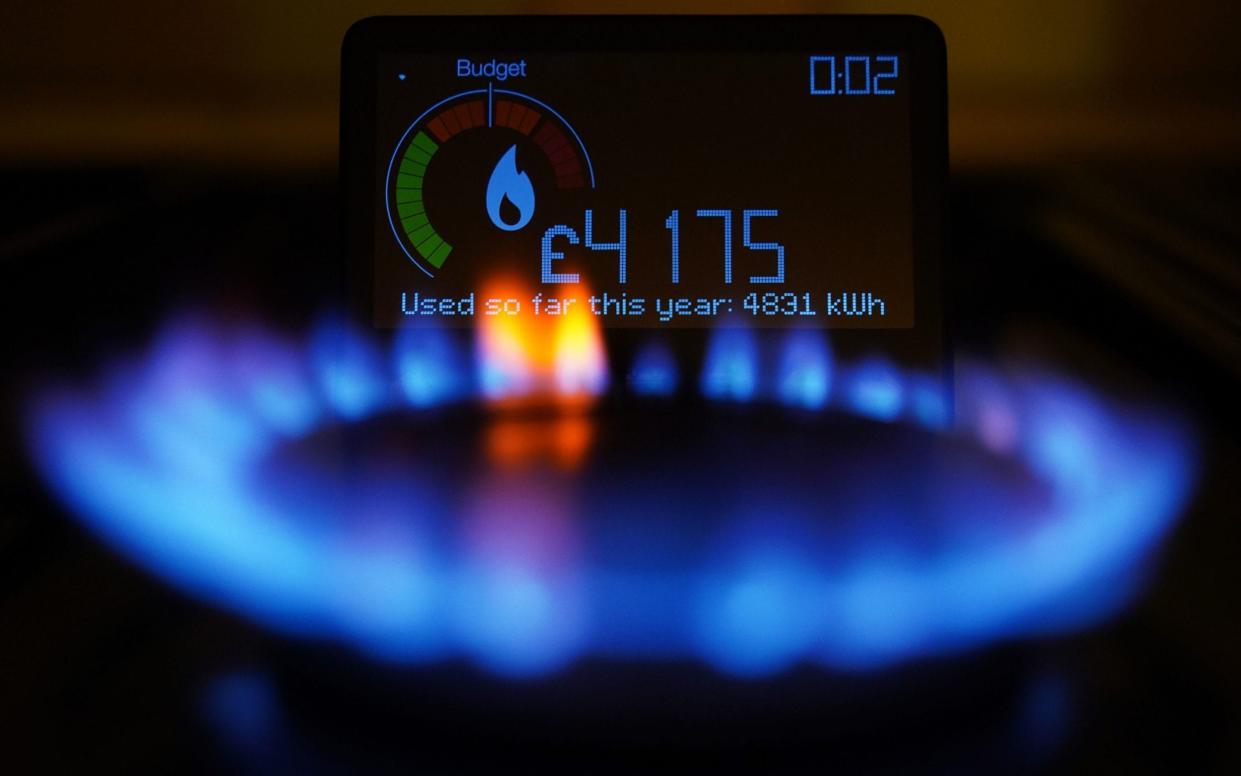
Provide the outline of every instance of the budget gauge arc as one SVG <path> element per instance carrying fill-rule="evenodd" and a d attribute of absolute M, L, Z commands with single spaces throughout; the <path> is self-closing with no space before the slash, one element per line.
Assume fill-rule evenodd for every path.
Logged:
<path fill-rule="evenodd" d="M 453 247 L 436 229 L 427 214 L 424 184 L 427 172 L 442 147 L 463 133 L 491 130 L 514 133 L 532 141 L 552 169 L 557 189 L 570 190 L 595 186 L 595 175 L 589 153 L 576 130 L 554 107 L 530 95 L 489 84 L 487 88 L 471 89 L 456 93 L 433 104 L 412 121 L 396 145 L 388 162 L 384 185 L 385 207 L 394 238 L 410 261 L 428 276 L 433 276 L 451 255 Z"/>

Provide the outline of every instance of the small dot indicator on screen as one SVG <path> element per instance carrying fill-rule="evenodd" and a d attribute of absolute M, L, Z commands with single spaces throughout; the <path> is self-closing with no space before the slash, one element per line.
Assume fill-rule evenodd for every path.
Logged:
<path fill-rule="evenodd" d="M 402 73 L 399 73 L 398 76 L 397 76 L 399 80 L 404 81 L 406 78 L 406 74 Z"/>

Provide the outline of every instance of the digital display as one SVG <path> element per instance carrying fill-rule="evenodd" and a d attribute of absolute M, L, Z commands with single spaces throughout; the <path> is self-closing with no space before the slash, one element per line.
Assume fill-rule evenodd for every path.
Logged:
<path fill-rule="evenodd" d="M 943 101 L 942 62 L 925 54 L 924 29 L 906 19 L 808 17 L 800 36 L 763 35 L 763 28 L 793 29 L 797 19 L 523 19 L 513 22 L 512 36 L 494 32 L 510 20 L 488 20 L 486 40 L 502 37 L 507 45 L 483 48 L 467 34 L 426 47 L 415 42 L 463 20 L 374 20 L 390 32 L 351 77 L 367 80 L 364 128 L 345 133 L 371 149 L 364 174 L 351 173 L 359 197 L 373 203 L 354 227 L 366 233 L 360 268 L 371 325 L 392 329 L 420 319 L 468 326 L 480 316 L 563 314 L 575 305 L 587 307 L 605 328 L 705 328 L 736 320 L 757 327 L 813 326 L 836 329 L 909 330 L 942 315 L 918 287 L 939 280 L 923 266 L 939 259 L 940 232 L 916 183 L 919 168 L 936 170 L 936 160 L 918 159 L 919 106 Z M 700 35 L 678 47 L 676 30 L 695 28 L 730 34 Z M 582 45 L 610 28 L 607 46 Z M 542 32 L 522 47 L 522 30 Z M 404 22 L 409 38 L 393 31 Z"/>

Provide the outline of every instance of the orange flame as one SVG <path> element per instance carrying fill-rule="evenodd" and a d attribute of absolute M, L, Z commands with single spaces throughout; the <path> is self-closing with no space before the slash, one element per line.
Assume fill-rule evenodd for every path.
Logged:
<path fill-rule="evenodd" d="M 607 386 L 607 363 L 600 327 L 589 306 L 589 290 L 579 284 L 567 293 L 532 292 L 515 279 L 501 279 L 485 285 L 479 311 L 478 356 L 484 394 L 490 401 L 510 403 L 551 399 L 557 405 L 589 405 Z"/>
<path fill-rule="evenodd" d="M 518 417 L 501 417 L 493 419 L 487 430 L 485 444 L 488 460 L 504 469 L 519 469 L 536 462 L 547 462 L 560 469 L 571 470 L 577 467 L 588 453 L 594 438 L 594 423 L 590 416 L 575 411 L 554 416 Z"/>
<path fill-rule="evenodd" d="M 478 367 L 484 395 L 493 406 L 504 408 L 555 408 L 552 416 L 496 417 L 487 432 L 486 447 L 490 461 L 508 469 L 544 459 L 561 468 L 575 468 L 588 451 L 594 436 L 593 420 L 583 413 L 606 388 L 608 377 L 606 355 L 598 320 L 589 308 L 589 290 L 579 284 L 570 291 L 534 292 L 517 280 L 502 277 L 484 286 L 478 313 Z"/>

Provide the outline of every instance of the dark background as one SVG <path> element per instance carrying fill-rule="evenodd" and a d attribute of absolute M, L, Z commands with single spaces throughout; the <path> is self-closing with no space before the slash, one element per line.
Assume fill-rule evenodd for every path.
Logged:
<path fill-rule="evenodd" d="M 1241 375 L 1241 45 L 1241 9 L 1234 3 L 1028 0 L 1006 3 L 753 3 L 754 11 L 912 11 L 936 20 L 949 42 L 952 209 L 949 298 L 958 348 L 988 358 L 1035 351 L 1108 390 L 1157 396 L 1191 416 L 1200 436 L 1199 489 L 1160 557 L 1148 593 L 1122 617 L 1088 632 L 1001 647 L 954 661 L 866 679 L 789 677 L 769 698 L 829 688 L 837 703 L 789 725 L 778 702 L 723 738 L 708 725 L 689 729 L 680 747 L 592 750 L 589 731 L 616 727 L 614 721 L 586 714 L 573 739 L 510 723 L 543 703 L 536 688 L 516 691 L 497 707 L 495 687 L 456 668 L 431 678 L 377 676 L 346 658 L 321 660 L 240 620 L 189 601 L 101 546 L 56 505 L 29 469 L 21 437 L 20 399 L 46 374 L 89 374 L 107 354 L 145 340 L 169 311 L 191 306 L 259 309 L 290 329 L 305 326 L 311 301 L 334 293 L 338 209 L 335 185 L 339 42 L 350 22 L 372 13 L 462 9 L 459 5 L 248 2 L 107 4 L 73 1 L 8 3 L 0 19 L 0 290 L 0 332 L 6 373 L 0 468 L 0 727 L 11 768 L 238 769 L 402 765 L 447 770 L 496 758 L 608 755 L 596 768 L 694 755 L 700 765 L 796 766 L 802 758 L 851 768 L 1234 772 L 1241 763 L 1241 683 L 1238 380 Z M 202 713 L 201 692 L 214 676 L 265 670 L 293 715 L 286 728 L 253 751 L 228 747 Z M 747 10 L 746 3 L 471 3 L 488 12 Z M 1040 702 L 1043 687 L 1071 701 L 1063 728 L 1013 743 L 1001 722 Z M 686 697 L 713 698 L 710 677 L 670 668 L 652 684 L 685 682 Z"/>

